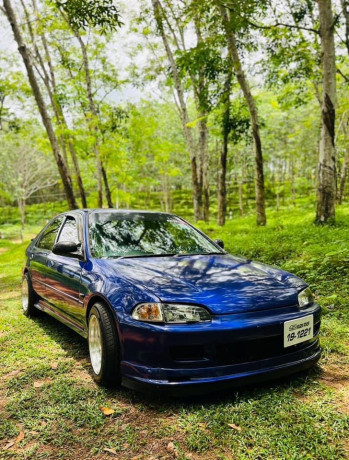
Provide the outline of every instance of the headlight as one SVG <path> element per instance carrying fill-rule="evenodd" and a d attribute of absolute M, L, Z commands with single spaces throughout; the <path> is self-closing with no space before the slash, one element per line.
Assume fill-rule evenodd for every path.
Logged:
<path fill-rule="evenodd" d="M 314 301 L 314 297 L 309 287 L 299 293 L 298 296 L 299 307 L 302 308 L 303 308 L 310 304 Z"/>
<path fill-rule="evenodd" d="M 161 303 L 145 303 L 137 305 L 132 314 L 132 318 L 140 321 L 153 322 L 178 323 L 204 322 L 212 320 L 208 311 L 203 307 L 192 305 L 171 304 Z"/>

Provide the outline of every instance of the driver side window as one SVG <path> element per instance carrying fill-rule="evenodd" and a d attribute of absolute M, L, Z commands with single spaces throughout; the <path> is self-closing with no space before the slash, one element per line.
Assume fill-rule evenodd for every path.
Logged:
<path fill-rule="evenodd" d="M 77 244 L 79 244 L 78 230 L 77 225 L 75 218 L 68 216 L 65 221 L 59 235 L 57 242 L 61 242 L 66 241 L 73 242 Z"/>

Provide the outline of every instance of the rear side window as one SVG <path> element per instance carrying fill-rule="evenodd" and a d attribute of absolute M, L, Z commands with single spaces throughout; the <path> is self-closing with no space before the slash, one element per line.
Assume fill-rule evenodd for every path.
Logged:
<path fill-rule="evenodd" d="M 62 228 L 60 233 L 58 239 L 59 242 L 66 241 L 73 242 L 77 244 L 79 243 L 78 231 L 77 224 L 75 218 L 69 216 L 65 221 Z"/>
<path fill-rule="evenodd" d="M 60 217 L 53 220 L 53 221 L 48 227 L 45 231 L 38 244 L 37 247 L 43 249 L 49 250 L 51 251 L 56 238 L 57 234 L 62 222 L 63 218 L 64 217 Z"/>

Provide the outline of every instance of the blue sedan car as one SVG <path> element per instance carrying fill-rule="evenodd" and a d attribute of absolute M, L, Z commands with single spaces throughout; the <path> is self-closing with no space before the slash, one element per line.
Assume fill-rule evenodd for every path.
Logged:
<path fill-rule="evenodd" d="M 22 303 L 24 314 L 33 317 L 38 310 L 45 311 L 80 334 L 88 340 L 93 377 L 100 384 L 108 386 L 122 384 L 132 388 L 145 387 L 194 392 L 230 385 L 278 377 L 308 368 L 318 361 L 321 353 L 318 337 L 320 325 L 320 310 L 305 282 L 291 274 L 276 268 L 230 255 L 224 250 L 222 241 L 213 241 L 180 217 L 167 213 L 94 209 L 66 212 L 52 219 L 26 249 L 27 261 L 23 272 Z"/>

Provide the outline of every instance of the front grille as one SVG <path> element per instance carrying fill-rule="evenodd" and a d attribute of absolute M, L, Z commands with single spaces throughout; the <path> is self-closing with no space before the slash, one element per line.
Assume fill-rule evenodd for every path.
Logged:
<path fill-rule="evenodd" d="M 300 351 L 309 345 L 309 341 L 303 342 L 299 344 L 284 348 L 282 335 L 268 337 L 250 340 L 232 342 L 228 343 L 216 343 L 204 345 L 198 345 L 178 346 L 170 348 L 170 353 L 173 360 L 179 362 L 214 362 L 215 365 L 224 365 L 246 363 L 276 357 L 286 355 L 293 352 Z M 314 326 L 314 338 L 319 333 L 320 322 Z"/>

